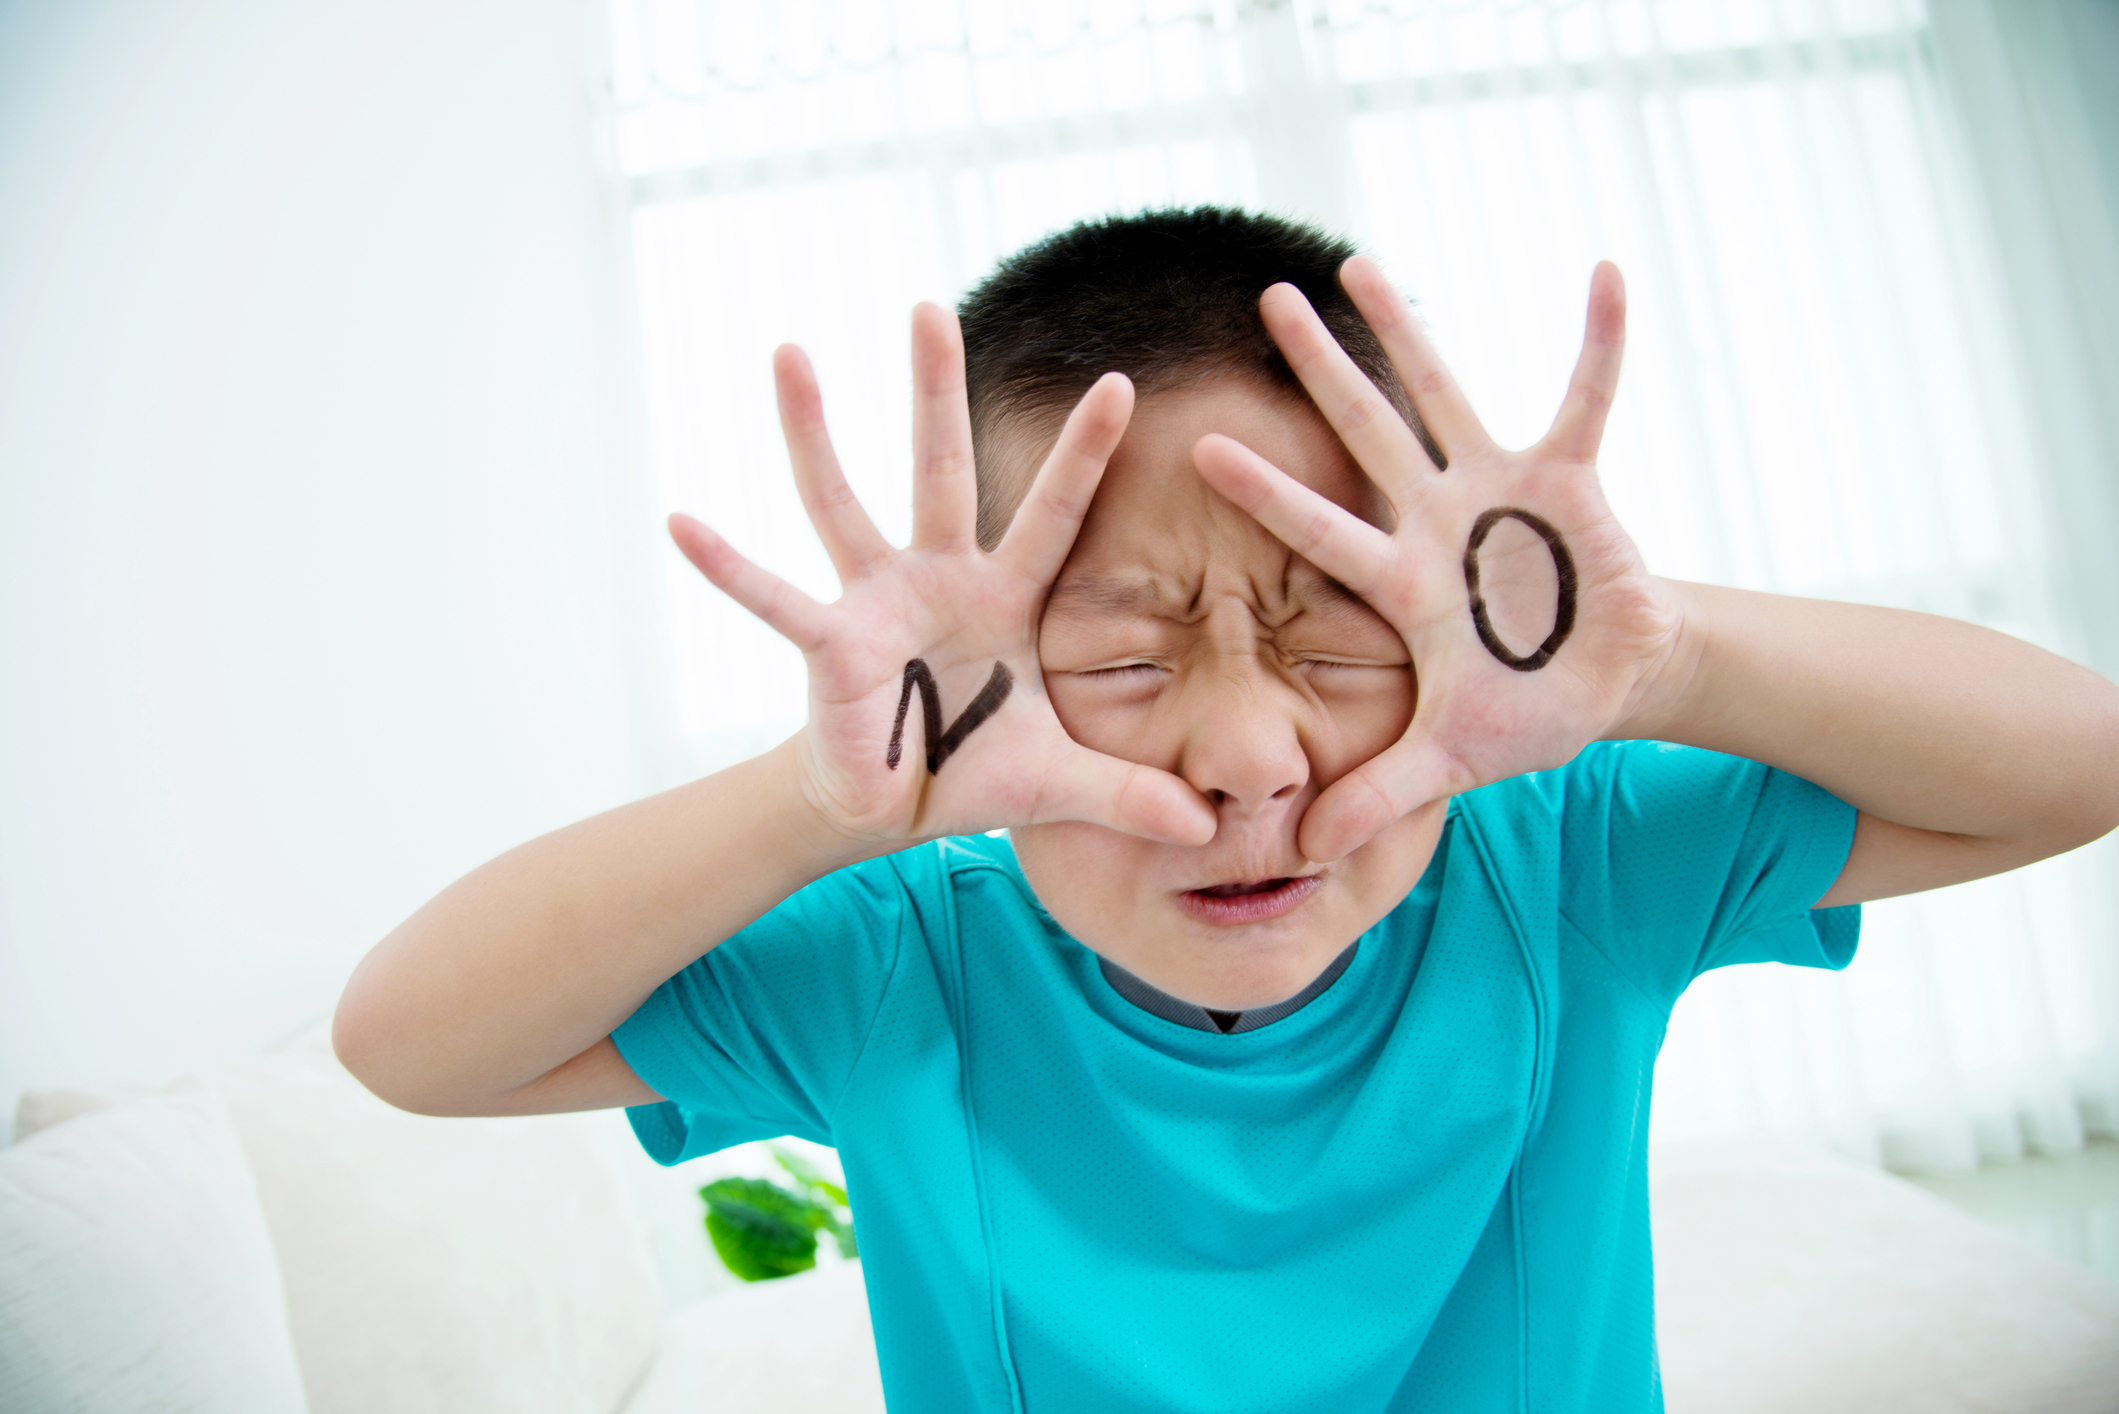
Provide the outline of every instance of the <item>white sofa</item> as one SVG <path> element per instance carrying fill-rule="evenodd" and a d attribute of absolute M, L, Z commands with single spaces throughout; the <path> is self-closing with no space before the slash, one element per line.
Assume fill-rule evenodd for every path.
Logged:
<path fill-rule="evenodd" d="M 334 1414 L 710 1414 L 850 1414 L 882 1407 L 858 1263 L 747 1288 L 720 1274 L 700 1229 L 696 1187 L 722 1171 L 765 1172 L 755 1148 L 663 1172 L 637 1152 L 616 1115 L 468 1121 L 409 1117 L 371 1099 L 314 1039 L 147 1095 L 45 1092 L 24 1097 L 14 1147 L 0 1153 L 0 1408 L 12 1413 L 189 1411 Z M 1804 1150 L 1721 1144 L 1659 1154 L 1654 1186 L 1663 1367 L 1672 1414 L 2108 1411 L 2119 1409 L 2119 1289 L 1990 1231 L 1903 1182 Z"/>

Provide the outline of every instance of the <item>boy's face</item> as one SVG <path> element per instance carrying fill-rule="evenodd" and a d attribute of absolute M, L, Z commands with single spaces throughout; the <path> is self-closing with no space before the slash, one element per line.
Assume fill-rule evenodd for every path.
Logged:
<path fill-rule="evenodd" d="M 1429 860 L 1445 811 L 1442 801 L 1408 815 L 1347 857 L 1322 867 L 1303 858 L 1295 842 L 1304 811 L 1326 786 L 1398 739 L 1413 713 L 1415 687 L 1405 643 L 1381 618 L 1206 486 L 1192 465 L 1192 446 L 1209 431 L 1231 435 L 1322 495 L 1372 520 L 1383 504 L 1342 444 L 1307 402 L 1234 381 L 1143 398 L 1109 467 L 1045 611 L 1039 643 L 1047 691 L 1073 738 L 1098 751 L 1179 774 L 1216 807 L 1219 832 L 1202 848 L 1164 845 L 1078 821 L 1016 828 L 1012 833 L 1020 863 L 1045 905 L 1068 932 L 1157 987 L 1203 1006 L 1233 1010 L 1274 1003 L 1300 990 L 1339 952 L 1404 898 Z"/>

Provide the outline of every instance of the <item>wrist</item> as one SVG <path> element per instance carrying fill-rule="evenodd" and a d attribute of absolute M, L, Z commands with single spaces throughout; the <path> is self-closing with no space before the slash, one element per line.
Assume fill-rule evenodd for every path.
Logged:
<path fill-rule="evenodd" d="M 1698 585 L 1658 577 L 1653 581 L 1665 603 L 1670 626 L 1635 687 L 1620 718 L 1607 735 L 1611 739 L 1651 739 L 1682 742 L 1689 738 L 1685 724 L 1697 715 L 1697 702 L 1702 692 L 1711 636 L 1711 613 Z"/>
<path fill-rule="evenodd" d="M 821 786 L 811 745 L 807 726 L 756 760 L 770 772 L 772 798 L 780 804 L 776 813 L 790 849 L 813 865 L 815 877 L 908 847 L 919 841 L 867 831 L 848 823 Z"/>

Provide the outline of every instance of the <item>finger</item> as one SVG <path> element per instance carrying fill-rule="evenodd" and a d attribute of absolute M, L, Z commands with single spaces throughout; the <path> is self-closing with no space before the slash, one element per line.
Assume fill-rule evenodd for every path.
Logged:
<path fill-rule="evenodd" d="M 1438 746 L 1417 723 L 1405 736 L 1377 756 L 1335 781 L 1308 807 L 1298 831 L 1298 846 L 1304 857 L 1319 863 L 1331 863 L 1359 848 L 1388 825 L 1424 805 L 1471 788 L 1478 782 L 1467 766 Z"/>
<path fill-rule="evenodd" d="M 925 301 L 913 310 L 914 422 L 913 544 L 922 548 L 959 549 L 975 544 L 976 490 L 961 333 L 955 314 Z"/>
<path fill-rule="evenodd" d="M 1402 514 L 1418 491 L 1419 475 L 1437 469 L 1397 410 L 1331 334 L 1304 295 L 1294 285 L 1282 283 L 1269 288 L 1261 298 L 1261 313 L 1268 331 L 1320 411 L 1362 467 Z"/>
<path fill-rule="evenodd" d="M 1567 394 L 1542 445 L 1565 459 L 1587 463 L 1595 460 L 1618 383 L 1625 339 L 1625 293 L 1623 279 L 1615 263 L 1600 261 L 1592 277 L 1583 346 Z"/>
<path fill-rule="evenodd" d="M 995 553 L 996 557 L 1037 584 L 1049 584 L 1059 571 L 1075 539 L 1105 469 L 1130 420 L 1134 400 L 1132 384 L 1124 375 L 1115 372 L 1104 375 L 1077 404 Z"/>
<path fill-rule="evenodd" d="M 801 349 L 789 343 L 774 351 L 773 364 L 780 420 L 801 501 L 842 582 L 856 578 L 869 566 L 892 553 L 894 548 L 873 524 L 846 481 L 825 425 L 821 396 L 811 364 Z"/>
<path fill-rule="evenodd" d="M 1382 343 L 1425 426 L 1450 461 L 1494 447 L 1494 443 L 1404 298 L 1391 286 L 1378 265 L 1367 257 L 1355 256 L 1341 266 L 1341 283 Z"/>
<path fill-rule="evenodd" d="M 687 515 L 673 513 L 668 522 L 671 537 L 685 557 L 719 589 L 807 654 L 823 644 L 828 624 L 828 610 L 801 591 L 746 559 L 708 526 Z"/>
<path fill-rule="evenodd" d="M 1391 537 L 1306 487 L 1239 442 L 1220 434 L 1207 434 L 1194 447 L 1194 461 L 1212 489 L 1243 509 L 1297 554 L 1360 595 L 1374 589 L 1391 553 Z"/>
<path fill-rule="evenodd" d="M 1036 822 L 1067 820 L 1084 821 L 1161 842 L 1191 847 L 1207 844 L 1217 831 L 1217 817 L 1205 798 L 1173 774 L 1076 746 L 1063 756 L 1036 804 Z"/>

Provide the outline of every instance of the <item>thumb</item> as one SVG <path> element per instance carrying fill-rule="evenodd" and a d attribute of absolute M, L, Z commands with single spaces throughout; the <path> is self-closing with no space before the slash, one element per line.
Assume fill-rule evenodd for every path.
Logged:
<path fill-rule="evenodd" d="M 1173 774 L 1071 744 L 1059 760 L 1036 804 L 1032 823 L 1066 820 L 1084 821 L 1164 843 L 1194 847 L 1211 841 L 1218 827 L 1217 815 L 1205 798 Z"/>
<path fill-rule="evenodd" d="M 1383 752 L 1333 783 L 1310 805 L 1298 830 L 1298 848 L 1307 859 L 1321 863 L 1336 861 L 1366 843 L 1387 826 L 1418 808 L 1476 785 L 1474 773 L 1417 722 L 1406 735 Z"/>

